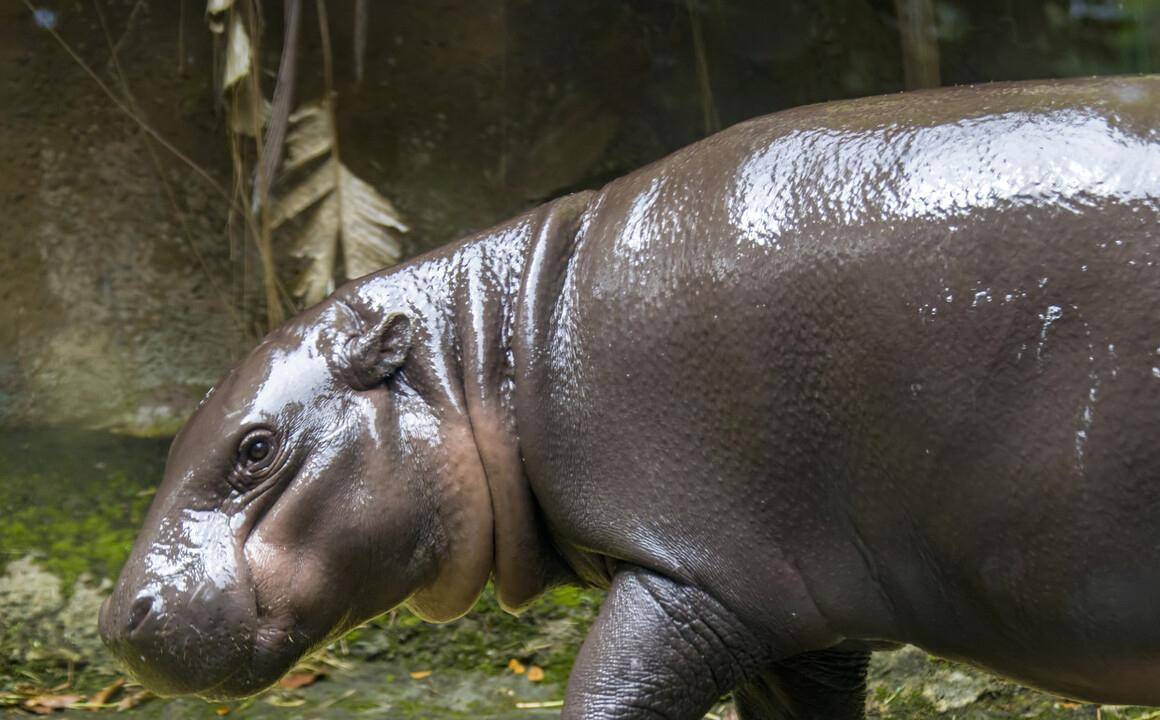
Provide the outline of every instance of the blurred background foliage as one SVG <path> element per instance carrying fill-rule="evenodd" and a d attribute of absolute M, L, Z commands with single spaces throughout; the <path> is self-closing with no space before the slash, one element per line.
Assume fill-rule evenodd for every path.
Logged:
<path fill-rule="evenodd" d="M 346 277 L 426 251 L 563 193 L 592 188 L 743 119 L 799 105 L 938 85 L 1155 71 L 1160 53 L 1160 0 L 470 0 L 300 2 L 294 32 L 282 2 L 203 0 L 8 0 L 0 5 L 0 438 L 0 705 L 25 706 L 35 694 L 82 692 L 77 703 L 113 678 L 94 634 L 95 604 L 122 562 L 163 465 L 168 438 L 216 378 L 273 323 Z M 426 627 L 407 617 L 385 617 L 333 648 L 319 668 L 337 678 L 310 703 L 428 716 L 439 702 L 479 716 L 479 703 L 557 698 L 577 643 L 600 598 L 564 589 L 520 620 L 503 615 L 487 597 L 474 617 L 448 627 Z M 878 667 L 874 705 L 881 716 L 916 717 L 935 712 L 1048 717 L 1095 714 L 970 675 L 935 686 L 923 680 L 957 673 L 923 657 Z M 279 104 L 289 38 L 295 37 L 293 94 Z M 356 213 L 330 199 L 337 188 L 352 188 L 364 202 Z M 246 712 L 303 700 L 288 689 Z M 543 669 L 546 679 L 532 684 L 510 661 Z M 177 704 L 166 716 L 202 716 L 204 706 Z M 371 689 L 397 676 L 397 695 L 376 697 Z"/>

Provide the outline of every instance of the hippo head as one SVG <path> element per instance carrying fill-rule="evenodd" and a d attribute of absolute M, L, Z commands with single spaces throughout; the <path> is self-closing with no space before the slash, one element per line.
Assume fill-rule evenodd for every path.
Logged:
<path fill-rule="evenodd" d="M 491 567 L 491 518 L 485 477 L 460 402 L 448 388 L 442 341 L 413 310 L 387 308 L 336 295 L 274 331 L 214 388 L 172 443 L 164 478 L 113 594 L 102 607 L 99 626 L 106 644 L 143 684 L 161 694 L 195 694 L 214 699 L 246 696 L 271 685 L 305 653 L 345 631 L 404 602 L 426 620 L 450 620 L 468 611 L 484 585 Z"/>

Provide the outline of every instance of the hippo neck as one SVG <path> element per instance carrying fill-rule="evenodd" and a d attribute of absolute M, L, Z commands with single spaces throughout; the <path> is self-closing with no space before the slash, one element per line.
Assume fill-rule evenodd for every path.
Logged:
<path fill-rule="evenodd" d="M 555 227 L 559 207 L 577 204 L 567 198 L 544 206 L 462 243 L 453 250 L 455 271 L 454 311 L 465 403 L 491 496 L 493 519 L 494 585 L 497 598 L 503 608 L 516 613 L 549 587 L 572 575 L 556 551 L 530 486 L 523 460 L 515 406 L 516 386 L 528 371 L 516 364 L 529 359 L 514 347 L 532 324 L 538 328 L 544 324 L 539 304 L 529 300 L 529 288 L 539 288 L 544 271 L 552 274 L 536 256 L 543 243 L 542 235 Z"/>
<path fill-rule="evenodd" d="M 475 447 L 471 457 L 459 457 L 460 476 L 443 479 L 439 511 L 447 531 L 433 582 L 409 601 L 411 608 L 425 617 L 451 619 L 469 608 L 485 579 L 479 576 L 489 568 L 500 605 L 513 613 L 523 608 L 548 587 L 575 576 L 557 552 L 533 494 L 526 470 L 517 410 L 517 396 L 536 395 L 544 379 L 535 355 L 552 319 L 551 307 L 558 291 L 559 265 L 565 258 L 571 224 L 562 220 L 576 217 L 589 193 L 553 201 L 510 221 L 397 267 L 355 282 L 340 292 L 359 297 L 358 302 L 383 312 L 390 308 L 420 309 L 428 338 L 411 372 L 435 402 L 460 421 L 449 423 L 466 428 Z M 463 533 L 463 527 L 479 528 L 481 522 L 491 526 L 491 542 Z M 519 392 L 521 383 L 536 387 Z"/>

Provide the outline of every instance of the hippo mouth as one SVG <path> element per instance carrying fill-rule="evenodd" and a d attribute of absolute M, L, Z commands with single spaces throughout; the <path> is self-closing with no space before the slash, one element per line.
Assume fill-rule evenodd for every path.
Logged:
<path fill-rule="evenodd" d="M 246 659 L 229 672 L 219 681 L 207 688 L 183 693 L 190 694 L 212 701 L 224 701 L 235 700 L 254 695 L 273 686 L 313 646 L 296 631 L 286 631 L 275 625 L 259 625 L 252 638 L 251 651 Z"/>
<path fill-rule="evenodd" d="M 203 619 L 191 621 L 182 619 L 183 613 L 168 613 L 155 598 L 143 603 L 139 597 L 130 609 L 128 624 L 116 629 L 111 620 L 118 612 L 116 597 L 105 600 L 99 616 L 105 643 L 126 669 L 146 687 L 161 696 L 194 695 L 209 700 L 231 700 L 253 695 L 275 684 L 314 644 L 295 626 L 268 615 L 260 614 L 255 600 L 224 613 L 219 606 L 208 623 Z"/>
<path fill-rule="evenodd" d="M 185 692 L 212 701 L 226 701 L 252 696 L 275 685 L 303 656 L 339 637 L 346 628 L 340 623 L 327 631 L 302 622 L 290 608 L 281 604 L 271 607 L 265 603 L 257 587 L 249 594 L 253 614 L 245 644 L 249 651 L 243 656 L 239 656 L 233 669 L 210 686 Z"/>

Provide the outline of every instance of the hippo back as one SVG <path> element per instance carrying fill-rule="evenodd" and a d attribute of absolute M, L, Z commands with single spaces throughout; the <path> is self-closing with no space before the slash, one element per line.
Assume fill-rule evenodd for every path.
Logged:
<path fill-rule="evenodd" d="M 1160 647 L 1160 564 L 1154 560 L 1160 522 L 1160 154 L 1160 77 L 977 86 L 804 107 L 743 123 L 612 183 L 588 199 L 571 232 L 540 237 L 555 247 L 554 302 L 536 317 L 546 341 L 519 387 L 521 440 L 533 486 L 564 554 L 628 561 L 704 587 L 752 623 L 793 628 L 796 619 L 776 615 L 777 606 L 815 606 L 834 636 L 895 639 L 982 662 L 1032 682 L 1054 651 L 1053 682 L 1131 637 L 1142 653 Z"/>

